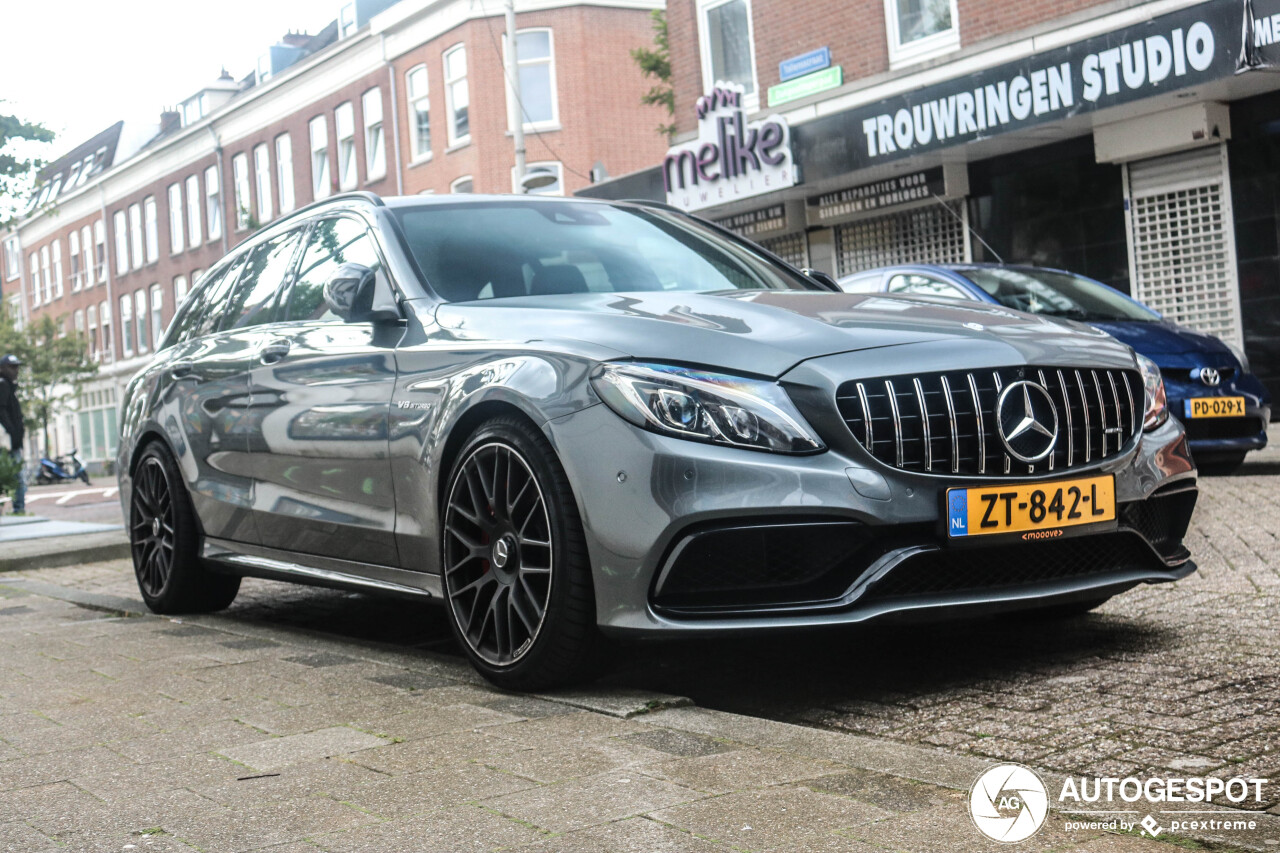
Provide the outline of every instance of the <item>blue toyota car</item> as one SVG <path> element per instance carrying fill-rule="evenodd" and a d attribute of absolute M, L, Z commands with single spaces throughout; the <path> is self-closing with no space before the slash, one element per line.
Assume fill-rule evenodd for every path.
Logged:
<path fill-rule="evenodd" d="M 1183 421 L 1194 458 L 1202 473 L 1228 473 L 1238 468 L 1248 452 L 1266 446 L 1271 396 L 1258 378 L 1251 373 L 1243 350 L 1217 338 L 1175 324 L 1130 297 L 1098 281 L 1066 271 L 1036 267 L 977 263 L 948 265 L 901 265 L 860 272 L 843 278 L 838 282 L 846 292 L 879 292 L 986 302 L 1025 312 L 1083 321 L 1108 333 L 1154 361 L 1163 374 L 1170 410 Z"/>

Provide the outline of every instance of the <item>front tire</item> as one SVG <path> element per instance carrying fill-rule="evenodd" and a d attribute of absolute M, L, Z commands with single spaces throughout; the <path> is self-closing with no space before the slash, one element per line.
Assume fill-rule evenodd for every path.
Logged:
<path fill-rule="evenodd" d="M 91 485 L 89 476 L 86 471 L 81 470 L 79 477 L 87 487 Z"/>
<path fill-rule="evenodd" d="M 228 607 L 237 595 L 241 580 L 238 576 L 215 574 L 202 565 L 199 555 L 199 532 L 191 503 L 176 465 L 168 451 L 161 444 L 153 443 L 143 451 L 135 468 L 130 508 L 130 540 L 136 578 L 144 601 L 153 612 L 164 614 L 211 612 Z"/>
<path fill-rule="evenodd" d="M 599 663 L 602 640 L 597 631 L 591 572 L 579 515 L 568 479 L 544 434 L 519 417 L 498 417 L 482 424 L 461 450 L 451 472 L 442 517 L 441 539 L 445 597 L 454 634 L 479 672 L 499 687 L 521 690 L 543 689 L 590 677 Z"/>

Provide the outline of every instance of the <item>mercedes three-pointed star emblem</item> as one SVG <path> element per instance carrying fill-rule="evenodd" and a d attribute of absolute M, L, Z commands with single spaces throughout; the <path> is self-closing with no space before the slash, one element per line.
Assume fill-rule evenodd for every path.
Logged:
<path fill-rule="evenodd" d="M 1017 381 L 1006 386 L 999 396 L 997 404 L 997 417 L 999 432 L 1002 442 L 1013 458 L 1029 464 L 1042 460 L 1052 452 L 1058 436 L 1058 415 L 1053 399 L 1042 385 L 1030 381 Z"/>

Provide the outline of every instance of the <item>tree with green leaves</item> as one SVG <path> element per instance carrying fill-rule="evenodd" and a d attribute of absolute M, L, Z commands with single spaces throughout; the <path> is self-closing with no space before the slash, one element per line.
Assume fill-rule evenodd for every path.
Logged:
<path fill-rule="evenodd" d="M 45 451 L 49 448 L 48 425 L 55 417 L 68 409 L 70 403 L 78 397 L 84 383 L 97 375 L 97 367 L 89 358 L 86 338 L 79 332 L 66 332 L 65 317 L 55 318 L 46 314 L 36 318 L 22 329 L 17 328 L 4 305 L 0 302 L 0 354 L 13 353 L 23 362 L 18 394 L 28 432 L 33 433 L 38 427 L 43 435 Z"/>
<path fill-rule="evenodd" d="M 55 134 L 39 123 L 27 122 L 14 115 L 0 114 L 0 231 L 6 230 L 14 221 L 22 210 L 34 187 L 34 180 L 38 171 L 44 164 L 43 160 L 32 155 L 33 150 L 38 150 L 38 143 L 51 143 Z"/>
<path fill-rule="evenodd" d="M 669 117 L 674 117 L 675 109 L 675 99 L 669 51 L 668 25 L 663 10 L 654 10 L 650 13 L 653 27 L 655 49 L 637 48 L 631 50 L 630 54 L 645 76 L 654 78 L 659 82 L 641 97 L 641 103 L 647 105 L 656 105 L 664 107 Z M 658 132 L 670 138 L 676 131 L 675 123 L 659 124 Z"/>

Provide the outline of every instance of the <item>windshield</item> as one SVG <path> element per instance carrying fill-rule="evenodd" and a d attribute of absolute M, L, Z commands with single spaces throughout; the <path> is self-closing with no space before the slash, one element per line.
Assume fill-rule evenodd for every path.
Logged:
<path fill-rule="evenodd" d="M 1046 270 L 1028 270 L 994 267 L 973 267 L 960 270 L 966 277 L 1004 306 L 1021 311 L 1085 321 L 1154 321 L 1160 319 L 1157 314 L 1108 287 L 1076 275 Z"/>
<path fill-rule="evenodd" d="M 808 278 L 751 250 L 748 246 L 686 218 L 663 211 L 588 203 L 507 201 L 444 203 L 393 210 L 404 232 L 409 249 L 432 288 L 445 300 L 452 301 L 589 292 L 775 290 L 823 290 Z"/>

